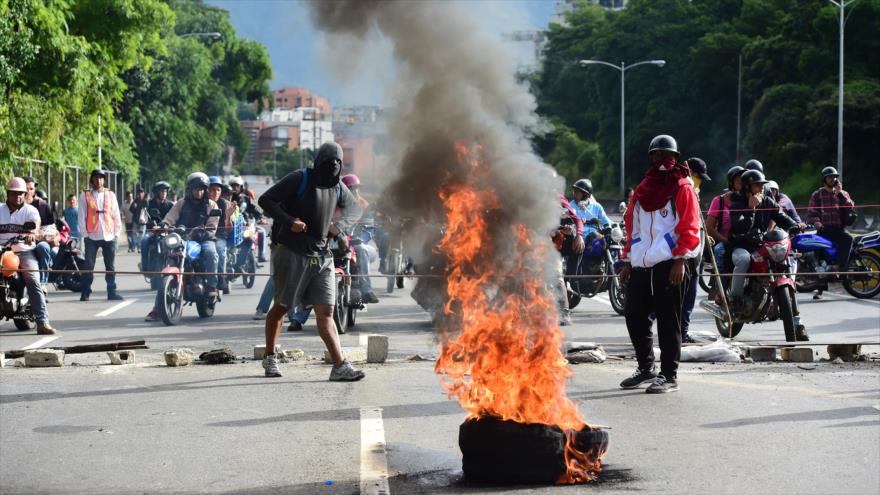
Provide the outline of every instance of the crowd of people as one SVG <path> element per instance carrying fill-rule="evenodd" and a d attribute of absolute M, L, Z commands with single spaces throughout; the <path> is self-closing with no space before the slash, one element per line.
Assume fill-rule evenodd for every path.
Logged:
<path fill-rule="evenodd" d="M 373 215 L 369 202 L 360 193 L 360 179 L 354 174 L 342 176 L 342 149 L 333 142 L 320 146 L 312 168 L 289 173 L 259 197 L 237 176 L 227 181 L 198 171 L 187 177 L 182 198 L 172 201 L 171 186 L 166 180 L 154 183 L 149 195 L 139 186 L 119 204 L 114 192 L 104 186 L 108 172 L 99 168 L 90 173 L 88 188 L 79 195 L 69 195 L 60 221 L 69 226 L 70 235 L 83 240 L 85 257 L 80 301 L 90 300 L 98 251 L 102 251 L 108 300 L 122 300 L 115 281 L 115 260 L 120 235 L 126 230 L 128 252 L 139 252 L 143 273 L 162 269 L 156 248 L 156 233 L 167 228 L 183 228 L 185 233 L 198 230 L 209 298 L 229 293 L 227 254 L 231 252 L 237 229 L 253 226 L 260 263 L 264 262 L 268 219 L 272 218 L 270 274 L 253 317 L 265 321 L 266 357 L 263 362 L 266 377 L 281 377 L 274 349 L 286 315 L 290 322 L 289 331 L 300 331 L 312 312 L 332 360 L 331 380 L 360 380 L 365 374 L 343 359 L 333 317 L 336 287 L 331 242 L 346 250 L 350 245 L 358 261 L 355 266 L 363 304 L 378 303 L 369 278 L 369 263 L 381 257 L 384 234 L 368 226 Z M 699 263 L 706 249 L 712 249 L 719 273 L 734 272 L 728 284 L 732 312 L 744 311 L 749 301 L 743 297 L 744 276 L 760 235 L 776 228 L 806 228 L 790 200 L 775 182 L 766 179 L 763 164 L 756 159 L 727 170 L 727 190 L 711 199 L 705 221 L 700 211 L 700 186 L 711 179 L 706 163 L 696 156 L 680 162 L 678 144 L 671 136 L 661 135 L 652 140 L 648 152 L 649 168 L 639 185 L 629 191 L 618 209 L 624 216 L 625 236 L 620 257 L 619 279 L 626 284 L 626 325 L 638 359 L 637 371 L 620 386 L 631 389 L 649 381 L 648 393 L 677 391 L 677 370 L 682 343 L 694 342 L 687 331 L 696 298 Z M 51 227 L 57 225 L 54 213 L 32 177 L 15 177 L 6 183 L 6 202 L 0 206 L 0 242 L 13 238 L 30 221 L 36 226 L 13 248 L 24 268 L 50 270 L 58 240 Z M 593 183 L 584 177 L 572 185 L 572 199 L 561 197 L 563 224 L 553 241 L 566 261 L 564 274 L 576 275 L 586 249 L 611 222 L 594 194 Z M 846 230 L 855 207 L 833 166 L 821 171 L 822 186 L 811 195 L 806 218 L 843 253 L 838 269 L 845 271 L 852 238 Z M 46 307 L 47 272 L 22 272 L 39 334 L 55 334 Z M 652 326 L 656 321 L 661 351 L 660 372 L 654 366 Z M 560 297 L 560 325 L 571 324 L 567 298 Z M 560 292 L 571 291 L 571 282 L 561 278 Z M 145 321 L 159 321 L 155 305 Z"/>

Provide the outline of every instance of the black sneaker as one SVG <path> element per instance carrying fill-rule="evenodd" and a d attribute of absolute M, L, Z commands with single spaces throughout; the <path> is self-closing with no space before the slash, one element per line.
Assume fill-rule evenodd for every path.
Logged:
<path fill-rule="evenodd" d="M 620 387 L 624 389 L 629 389 L 636 388 L 644 383 L 654 381 L 658 375 L 653 368 L 648 371 L 637 369 L 632 376 L 624 380 L 620 383 Z"/>
<path fill-rule="evenodd" d="M 656 378 L 652 384 L 646 389 L 646 393 L 654 394 L 674 392 L 679 390 L 676 379 L 668 379 L 661 374 L 656 376 Z"/>
<path fill-rule="evenodd" d="M 363 303 L 368 304 L 374 304 L 379 302 L 379 300 L 375 294 L 375 293 L 371 292 L 363 295 L 362 299 Z"/>
<path fill-rule="evenodd" d="M 795 333 L 796 341 L 810 341 L 809 336 L 804 325 L 797 325 Z"/>
<path fill-rule="evenodd" d="M 113 292 L 108 294 L 107 299 L 109 300 L 116 301 L 120 301 L 124 299 L 122 296 L 115 292 Z"/>
<path fill-rule="evenodd" d="M 683 333 L 682 336 L 682 343 L 696 343 L 696 341 L 687 333 Z"/>
<path fill-rule="evenodd" d="M 287 331 L 292 332 L 301 332 L 303 329 L 303 324 L 296 320 L 292 320 L 287 330 Z"/>

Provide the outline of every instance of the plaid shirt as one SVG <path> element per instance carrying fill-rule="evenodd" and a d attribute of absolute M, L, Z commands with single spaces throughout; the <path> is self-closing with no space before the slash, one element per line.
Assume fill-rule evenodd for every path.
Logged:
<path fill-rule="evenodd" d="M 853 209 L 855 205 L 847 192 L 843 190 L 836 194 L 823 187 L 814 192 L 811 196 L 808 208 L 808 218 L 811 223 L 818 221 L 822 223 L 823 228 L 845 228 L 841 218 L 843 214 L 847 213 Z"/>

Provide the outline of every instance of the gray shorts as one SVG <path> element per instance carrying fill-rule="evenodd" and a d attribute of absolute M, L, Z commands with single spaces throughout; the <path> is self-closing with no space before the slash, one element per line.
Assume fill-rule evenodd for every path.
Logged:
<path fill-rule="evenodd" d="M 285 246 L 277 244 L 272 247 L 271 255 L 272 273 L 274 288 L 274 303 L 287 308 L 317 305 L 334 305 L 336 297 L 335 269 L 332 255 L 320 256 L 308 256 L 297 254 Z"/>

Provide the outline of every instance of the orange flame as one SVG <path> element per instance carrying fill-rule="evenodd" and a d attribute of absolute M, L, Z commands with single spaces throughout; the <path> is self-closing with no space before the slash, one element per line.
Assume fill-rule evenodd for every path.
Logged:
<path fill-rule="evenodd" d="M 541 269 L 546 247 L 531 242 L 535 234 L 523 225 L 513 225 L 508 239 L 516 239 L 517 246 L 498 246 L 499 239 L 487 238 L 487 225 L 498 215 L 500 206 L 496 192 L 470 184 L 464 185 L 448 185 L 439 193 L 446 209 L 446 230 L 439 247 L 448 259 L 446 272 L 448 300 L 444 309 L 460 327 L 444 330 L 445 340 L 434 371 L 444 376 L 441 383 L 450 397 L 456 397 L 471 419 L 489 415 L 503 420 L 559 426 L 566 434 L 565 456 L 567 471 L 560 479 L 559 483 L 577 483 L 591 481 L 599 474 L 602 452 L 581 453 L 574 446 L 574 433 L 587 426 L 577 407 L 565 394 L 565 380 L 572 374 L 562 353 L 563 335 L 558 326 L 555 299 L 546 285 Z M 478 149 L 458 144 L 459 157 L 475 169 L 481 168 Z"/>

